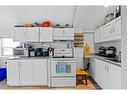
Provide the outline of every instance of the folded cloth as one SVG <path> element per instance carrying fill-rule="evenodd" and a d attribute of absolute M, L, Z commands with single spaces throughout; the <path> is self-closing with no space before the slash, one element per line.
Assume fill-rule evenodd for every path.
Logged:
<path fill-rule="evenodd" d="M 66 73 L 66 64 L 63 62 L 58 62 L 58 64 L 56 66 L 56 73 Z"/>

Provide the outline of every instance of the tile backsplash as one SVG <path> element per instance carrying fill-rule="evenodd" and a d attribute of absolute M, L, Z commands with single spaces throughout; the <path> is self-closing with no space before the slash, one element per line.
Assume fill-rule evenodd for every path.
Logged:
<path fill-rule="evenodd" d="M 107 47 L 112 46 L 116 47 L 117 52 L 118 51 L 121 51 L 121 41 L 120 40 L 116 40 L 116 41 L 105 42 L 97 43 L 95 45 L 95 53 L 98 53 L 99 49 L 100 46 L 104 46 Z"/>

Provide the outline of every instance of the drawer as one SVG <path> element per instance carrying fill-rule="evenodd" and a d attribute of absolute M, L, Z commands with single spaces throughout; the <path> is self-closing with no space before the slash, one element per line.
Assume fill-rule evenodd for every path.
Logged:
<path fill-rule="evenodd" d="M 72 77 L 68 78 L 51 78 L 51 87 L 71 87 L 76 86 L 76 77 Z"/>

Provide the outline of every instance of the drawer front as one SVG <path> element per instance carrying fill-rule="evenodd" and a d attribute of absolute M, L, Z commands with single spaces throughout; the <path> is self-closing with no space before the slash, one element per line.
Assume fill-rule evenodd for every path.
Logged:
<path fill-rule="evenodd" d="M 51 87 L 63 87 L 76 86 L 76 77 L 72 77 L 70 78 L 52 78 L 51 81 Z"/>

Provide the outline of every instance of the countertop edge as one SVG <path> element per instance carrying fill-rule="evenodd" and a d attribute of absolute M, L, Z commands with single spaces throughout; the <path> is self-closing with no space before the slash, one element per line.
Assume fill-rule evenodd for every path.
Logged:
<path fill-rule="evenodd" d="M 90 55 L 89 59 L 90 58 L 94 58 L 99 59 L 103 61 L 108 62 L 111 64 L 116 65 L 120 67 L 121 67 L 121 62 L 115 62 L 104 58 L 104 57 L 96 55 Z M 83 58 L 87 58 L 89 57 L 85 57 Z"/>

